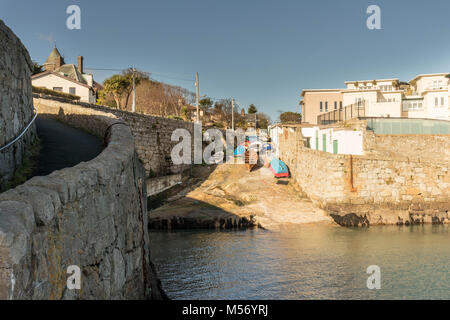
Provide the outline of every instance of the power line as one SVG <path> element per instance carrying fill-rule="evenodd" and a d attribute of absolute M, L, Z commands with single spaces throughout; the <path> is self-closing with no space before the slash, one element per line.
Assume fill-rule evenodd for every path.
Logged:
<path fill-rule="evenodd" d="M 151 75 L 155 75 L 164 78 L 172 79 L 182 81 L 195 82 L 195 80 L 194 79 L 190 79 L 178 77 L 173 77 L 175 76 L 168 75 L 165 73 L 154 72 L 142 70 L 139 70 L 146 73 L 148 73 Z M 119 69 L 115 68 L 87 68 L 86 66 L 85 70 L 100 71 L 110 71 L 121 72 L 125 70 L 130 69 L 128 68 Z"/>

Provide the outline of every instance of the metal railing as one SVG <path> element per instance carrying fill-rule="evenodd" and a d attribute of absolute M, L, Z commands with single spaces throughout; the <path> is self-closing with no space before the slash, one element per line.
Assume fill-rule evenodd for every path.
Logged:
<path fill-rule="evenodd" d="M 18 136 L 13 140 L 4 146 L 2 147 L 0 147 L 0 152 L 1 152 L 6 149 L 13 145 L 15 143 L 22 138 L 22 137 L 28 130 L 34 122 L 36 119 L 38 115 L 38 113 L 36 109 L 34 109 L 34 115 L 32 119 L 29 124 L 28 124 L 20 134 L 19 136 Z"/>
<path fill-rule="evenodd" d="M 326 125 L 357 118 L 366 116 L 365 102 L 362 102 L 350 105 L 341 109 L 336 110 L 317 116 L 317 123 L 320 125 Z"/>

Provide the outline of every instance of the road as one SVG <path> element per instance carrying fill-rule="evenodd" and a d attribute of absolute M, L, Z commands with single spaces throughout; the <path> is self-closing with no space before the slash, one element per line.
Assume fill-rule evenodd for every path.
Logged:
<path fill-rule="evenodd" d="M 42 148 L 40 154 L 34 158 L 36 163 L 32 176 L 45 176 L 55 171 L 68 167 L 72 167 L 82 162 L 91 160 L 103 151 L 103 143 L 100 139 L 81 130 L 70 127 L 55 120 L 39 117 L 36 121 L 37 132 L 42 144 Z"/>

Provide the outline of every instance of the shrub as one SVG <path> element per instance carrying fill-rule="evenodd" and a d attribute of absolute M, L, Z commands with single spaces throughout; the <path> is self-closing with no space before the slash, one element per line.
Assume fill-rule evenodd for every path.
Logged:
<path fill-rule="evenodd" d="M 59 97 L 68 99 L 73 100 L 78 100 L 82 99 L 78 96 L 71 94 L 53 90 L 42 87 L 37 87 L 33 86 L 32 88 L 32 92 L 35 93 L 43 94 L 51 96 Z"/>

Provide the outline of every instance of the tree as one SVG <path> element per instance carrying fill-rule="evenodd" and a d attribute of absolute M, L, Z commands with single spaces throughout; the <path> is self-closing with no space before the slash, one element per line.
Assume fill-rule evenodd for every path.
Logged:
<path fill-rule="evenodd" d="M 38 74 L 44 72 L 43 66 L 34 61 L 33 62 L 33 66 L 32 75 Z"/>
<path fill-rule="evenodd" d="M 291 112 L 284 112 L 280 114 L 280 121 L 283 123 L 301 123 L 302 119 L 302 117 L 301 113 Z"/>
<path fill-rule="evenodd" d="M 113 97 L 115 102 L 118 109 L 122 109 L 122 98 L 129 92 L 130 88 L 130 83 L 129 79 L 125 76 L 116 74 L 109 78 L 104 81 L 104 91 L 101 96 L 105 96 L 111 94 Z"/>
<path fill-rule="evenodd" d="M 133 89 L 133 75 L 134 77 L 135 87 L 136 87 L 140 84 L 142 80 L 146 80 L 150 79 L 148 73 L 138 70 L 136 70 L 132 68 L 129 68 L 123 71 L 123 75 L 128 83 L 129 83 L 129 86 L 126 91 L 126 97 L 124 109 L 126 110 L 128 107 L 128 102 Z"/>
<path fill-rule="evenodd" d="M 271 122 L 271 121 L 270 117 L 266 114 L 261 112 L 262 113 L 258 113 L 257 120 L 257 127 L 263 129 L 267 129 Z"/>
<path fill-rule="evenodd" d="M 199 101 L 199 107 L 206 112 L 213 106 L 213 102 L 212 102 L 211 98 L 207 97 L 202 99 Z"/>
<path fill-rule="evenodd" d="M 255 105 L 254 104 L 250 104 L 250 106 L 248 108 L 248 114 L 254 114 L 258 112 L 258 111 Z"/>
<path fill-rule="evenodd" d="M 130 68 L 125 70 L 124 70 L 122 74 L 116 74 L 109 78 L 104 81 L 104 92 L 101 93 L 101 97 L 100 102 L 106 102 L 108 95 L 112 95 L 118 109 L 126 110 L 129 102 L 133 87 L 133 73 L 136 87 L 144 80 L 150 79 L 147 73 Z M 125 97 L 125 102 L 123 105 L 122 101 Z"/>
<path fill-rule="evenodd" d="M 190 120 L 189 119 L 189 115 L 188 115 L 189 113 L 188 108 L 185 106 L 184 105 L 181 109 L 181 117 L 186 121 Z"/>

